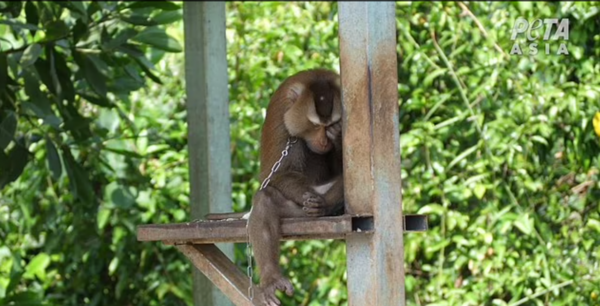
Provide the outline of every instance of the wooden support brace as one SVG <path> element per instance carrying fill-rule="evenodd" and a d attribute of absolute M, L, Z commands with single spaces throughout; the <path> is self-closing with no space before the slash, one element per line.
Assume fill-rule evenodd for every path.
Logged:
<path fill-rule="evenodd" d="M 216 286 L 236 305 L 241 306 L 246 306 L 261 305 L 261 295 L 258 287 L 254 287 L 254 298 L 251 300 L 248 294 L 249 282 L 248 277 L 241 272 L 236 265 L 231 262 L 228 257 L 224 254 L 213 244 L 204 244 L 200 245 L 177 245 L 177 248 Z"/>

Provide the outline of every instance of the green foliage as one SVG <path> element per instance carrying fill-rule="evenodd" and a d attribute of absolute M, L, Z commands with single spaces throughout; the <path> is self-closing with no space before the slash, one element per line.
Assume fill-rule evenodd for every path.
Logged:
<path fill-rule="evenodd" d="M 598 222 L 598 194 L 599 141 L 591 126 L 592 117 L 600 108 L 599 52 L 597 48 L 599 23 L 597 8 L 585 3 L 551 4 L 542 3 L 512 4 L 507 3 L 471 4 L 471 10 L 487 33 L 487 39 L 472 17 L 456 18 L 463 10 L 455 3 L 416 4 L 398 9 L 401 97 L 401 138 L 405 210 L 430 214 L 432 229 L 425 235 L 407 235 L 406 259 L 412 276 L 407 277 L 408 294 L 417 303 L 436 305 L 518 305 L 522 303 L 529 305 L 591 305 L 599 283 L 596 273 L 599 253 L 598 233 L 589 226 Z M 508 55 L 514 42 L 509 39 L 515 19 L 521 16 L 531 21 L 542 18 L 569 18 L 570 34 L 567 44 L 570 55 L 555 55 L 559 41 L 547 41 L 554 53 L 547 55 L 543 52 L 531 56 Z M 496 51 L 495 45 L 501 48 L 508 56 Z M 523 47 L 532 42 L 517 40 Z M 545 42 L 537 40 L 541 51 Z"/>
<path fill-rule="evenodd" d="M 405 213 L 429 213 L 430 229 L 427 233 L 405 235 L 407 305 L 598 305 L 599 283 L 598 275 L 600 221 L 599 200 L 600 138 L 593 132 L 592 119 L 600 109 L 600 11 L 595 3 L 468 3 L 397 3 L 403 203 Z M 138 224 L 187 222 L 189 207 L 183 70 L 181 7 L 174 2 L 0 2 L 0 155 L 0 305 L 176 305 L 191 304 L 191 265 L 171 247 L 137 242 L 135 228 Z M 315 67 L 338 68 L 337 4 L 325 2 L 284 3 L 268 2 L 253 3 L 227 2 L 227 30 L 232 144 L 233 210 L 247 211 L 258 184 L 258 142 L 267 100 L 282 80 L 296 71 Z M 282 262 L 297 291 L 293 298 L 281 296 L 285 305 L 347 305 L 345 245 L 340 241 L 284 242 Z M 555 55 L 560 41 L 537 39 L 539 54 L 528 55 L 529 43 L 522 35 L 517 41 L 526 55 L 512 55 L 511 31 L 518 16 L 526 19 L 569 18 L 568 55 Z M 236 263 L 245 268 L 244 245 L 236 247 Z M 547 42 L 552 53 L 544 55 Z"/>
<path fill-rule="evenodd" d="M 185 217 L 184 208 L 171 209 L 168 214 L 146 214 L 157 207 L 152 193 L 161 191 L 161 210 L 179 206 L 181 190 L 160 191 L 145 171 L 145 163 L 154 163 L 159 150 L 179 151 L 185 140 L 178 133 L 172 145 L 152 144 L 153 138 L 169 139 L 168 133 L 146 129 L 144 117 L 161 118 L 157 113 L 137 112 L 140 89 L 148 87 L 147 78 L 155 84 L 161 84 L 156 67 L 166 52 L 181 52 L 181 44 L 167 33 L 163 24 L 181 20 L 181 6 L 168 2 L 1 2 L 0 102 L 0 186 L 3 190 L 0 204 L 0 305 L 56 304 L 61 305 L 122 305 L 127 304 L 160 305 L 191 300 L 190 282 L 179 276 L 171 283 L 165 284 L 160 281 L 172 273 L 186 272 L 180 255 L 170 248 L 162 253 L 160 246 L 139 244 L 135 237 L 135 225 L 149 222 L 164 222 Z M 172 108 L 182 110 L 181 101 L 169 101 Z M 174 88 L 170 97 L 181 97 L 180 86 Z M 169 125 L 156 124 L 152 126 L 167 129 Z"/>

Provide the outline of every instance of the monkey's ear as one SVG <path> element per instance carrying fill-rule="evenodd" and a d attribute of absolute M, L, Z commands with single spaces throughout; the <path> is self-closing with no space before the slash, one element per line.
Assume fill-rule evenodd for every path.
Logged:
<path fill-rule="evenodd" d="M 291 102 L 293 103 L 297 101 L 302 94 L 306 88 L 304 84 L 299 82 L 295 83 L 294 83 L 289 86 L 288 95 L 287 95 Z"/>

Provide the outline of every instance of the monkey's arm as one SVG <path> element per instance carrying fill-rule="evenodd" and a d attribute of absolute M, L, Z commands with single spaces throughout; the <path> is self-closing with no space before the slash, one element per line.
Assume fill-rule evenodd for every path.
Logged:
<path fill-rule="evenodd" d="M 304 195 L 303 209 L 308 216 L 317 217 L 330 215 L 339 210 L 343 205 L 344 201 L 343 176 L 339 175 L 332 180 L 324 184 L 312 188 L 314 192 L 306 192 Z"/>
<path fill-rule="evenodd" d="M 327 206 L 332 208 L 332 210 L 339 208 L 339 206 L 343 204 L 344 200 L 344 194 L 343 175 L 338 175 L 340 176 L 336 177 L 330 189 L 323 195 Z"/>
<path fill-rule="evenodd" d="M 312 190 L 307 177 L 303 173 L 296 171 L 283 171 L 274 174 L 270 181 L 269 185 L 275 188 L 280 191 L 283 196 L 287 199 L 292 201 L 301 206 L 304 201 L 303 196 L 305 192 Z"/>

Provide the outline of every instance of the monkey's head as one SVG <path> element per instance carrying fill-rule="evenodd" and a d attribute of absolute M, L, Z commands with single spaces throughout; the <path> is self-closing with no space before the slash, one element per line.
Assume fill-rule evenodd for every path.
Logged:
<path fill-rule="evenodd" d="M 296 78 L 291 79 L 288 88 L 287 97 L 290 105 L 284 116 L 284 123 L 290 135 L 303 139 L 311 151 L 320 154 L 324 154 L 330 151 L 333 147 L 333 141 L 327 135 L 327 128 L 337 123 L 341 120 L 342 111 L 341 102 L 340 80 L 339 75 L 334 72 L 326 70 L 312 70 L 299 73 Z"/>

